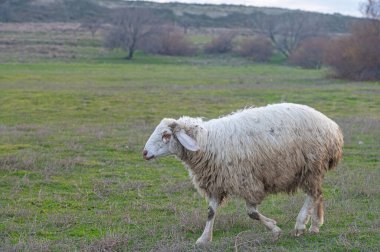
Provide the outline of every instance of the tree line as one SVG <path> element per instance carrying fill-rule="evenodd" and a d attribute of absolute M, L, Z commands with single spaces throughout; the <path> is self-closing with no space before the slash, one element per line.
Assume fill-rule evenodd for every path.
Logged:
<path fill-rule="evenodd" d="M 275 52 L 280 53 L 287 63 L 305 68 L 320 68 L 324 65 L 328 65 L 334 70 L 337 77 L 361 80 L 369 80 L 380 79 L 380 19 L 380 0 L 368 0 L 362 6 L 362 12 L 366 18 L 350 25 L 350 33 L 339 35 L 328 33 L 324 30 L 323 19 L 319 19 L 301 12 L 292 13 L 292 15 L 283 14 L 278 16 L 276 21 L 266 15 L 256 15 L 249 20 L 249 26 L 253 36 L 245 36 L 239 33 L 239 29 L 229 29 L 214 38 L 201 49 L 202 53 L 212 54 L 235 53 L 241 56 L 246 57 L 258 62 L 268 62 Z M 122 48 L 128 52 L 127 59 L 132 59 L 135 51 L 139 49 L 148 53 L 170 55 L 194 55 L 199 51 L 186 34 L 186 27 L 161 19 L 153 10 L 137 7 L 120 9 L 114 13 L 109 29 L 104 35 L 104 45 L 108 48 Z"/>

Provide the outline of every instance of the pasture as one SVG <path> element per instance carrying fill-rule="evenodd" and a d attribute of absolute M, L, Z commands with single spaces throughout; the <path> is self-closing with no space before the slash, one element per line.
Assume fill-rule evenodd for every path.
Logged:
<path fill-rule="evenodd" d="M 90 58 L 58 58 L 21 62 L 8 58 L 0 66 L 0 250 L 5 251 L 249 251 L 256 250 L 291 251 L 378 251 L 380 243 L 380 83 L 368 82 L 351 82 L 328 78 L 328 70 L 303 70 L 286 66 L 257 64 L 235 57 L 201 57 L 185 58 L 139 55 L 132 61 L 123 61 L 117 52 Z M 207 203 L 195 191 L 182 164 L 172 156 L 148 162 L 141 159 L 141 150 L 146 140 L 158 122 L 164 117 L 176 118 L 182 115 L 201 116 L 209 119 L 221 116 L 246 106 L 258 106 L 285 101 L 306 104 L 319 110 L 337 122 L 343 130 L 345 138 L 344 157 L 337 170 L 328 173 L 324 183 L 325 221 L 320 234 L 295 238 L 290 235 L 304 198 L 302 192 L 291 196 L 281 194 L 268 197 L 259 208 L 263 214 L 276 220 L 284 233 L 278 241 L 272 241 L 271 236 L 264 227 L 247 216 L 244 201 L 232 199 L 218 212 L 214 229 L 214 242 L 208 247 L 194 247 L 195 242 L 202 232 L 207 216 Z M 92 55 L 96 50 L 92 47 L 84 50 Z"/>

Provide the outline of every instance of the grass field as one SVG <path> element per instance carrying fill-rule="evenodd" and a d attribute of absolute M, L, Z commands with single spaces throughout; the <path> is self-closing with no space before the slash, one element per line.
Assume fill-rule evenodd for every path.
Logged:
<path fill-rule="evenodd" d="M 41 60 L 31 63 L 2 63 L 0 69 L 0 251 L 11 251 L 235 251 L 271 250 L 276 251 L 377 251 L 380 244 L 380 83 L 344 81 L 326 78 L 327 70 L 319 71 L 304 70 L 276 65 L 258 65 L 233 57 L 213 57 L 175 58 L 138 55 L 134 61 L 126 62 L 110 55 L 97 58 Z M 147 138 L 161 118 L 185 115 L 213 118 L 247 106 L 259 106 L 283 101 L 307 104 L 321 111 L 336 121 L 342 127 L 345 137 L 344 158 L 336 171 L 328 173 L 324 183 L 325 203 L 325 222 L 320 234 L 293 238 L 290 234 L 304 197 L 302 193 L 291 196 L 281 194 L 268 197 L 260 207 L 262 213 L 278 222 L 284 233 L 278 241 L 272 241 L 271 236 L 263 226 L 250 220 L 246 214 L 244 201 L 232 199 L 218 212 L 214 229 L 214 241 L 212 245 L 200 248 L 193 245 L 202 232 L 207 216 L 207 203 L 196 192 L 189 181 L 187 172 L 179 161 L 172 157 L 148 162 L 142 160 L 140 152 Z"/>

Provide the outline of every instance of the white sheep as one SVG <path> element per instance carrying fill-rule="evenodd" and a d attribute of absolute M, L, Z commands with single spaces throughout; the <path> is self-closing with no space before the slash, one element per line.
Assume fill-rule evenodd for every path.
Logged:
<path fill-rule="evenodd" d="M 206 197 L 209 203 L 208 216 L 204 232 L 197 241 L 197 245 L 212 241 L 212 232 L 215 215 L 217 208 L 227 196 L 237 196 L 243 198 L 246 202 L 248 214 L 251 218 L 260 221 L 278 237 L 281 232 L 275 221 L 259 213 L 257 207 L 268 194 L 281 192 L 294 193 L 299 187 L 308 195 L 298 215 L 295 226 L 294 235 L 298 236 L 304 233 L 311 215 L 311 225 L 309 231 L 313 233 L 319 232 L 319 228 L 323 223 L 323 212 L 322 185 L 325 172 L 336 167 L 342 156 L 343 136 L 339 127 L 334 121 L 309 106 L 287 103 L 283 103 L 254 108 L 244 109 L 224 117 L 207 121 L 198 118 L 182 117 L 177 120 L 173 119 L 163 119 L 154 131 L 148 140 L 143 151 L 143 157 L 147 160 L 171 154 L 175 155 L 185 163 L 188 169 L 194 185 L 200 193 Z"/>

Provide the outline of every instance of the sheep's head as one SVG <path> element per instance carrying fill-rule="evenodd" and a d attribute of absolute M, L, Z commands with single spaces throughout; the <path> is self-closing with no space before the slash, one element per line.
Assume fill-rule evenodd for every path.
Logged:
<path fill-rule="evenodd" d="M 143 154 L 144 159 L 149 160 L 154 158 L 173 154 L 175 155 L 179 155 L 182 149 L 182 145 L 186 149 L 192 151 L 198 151 L 199 147 L 196 141 L 186 132 L 188 131 L 187 127 L 174 119 L 163 119 L 157 127 L 149 138 L 145 146 L 142 154 Z"/>

